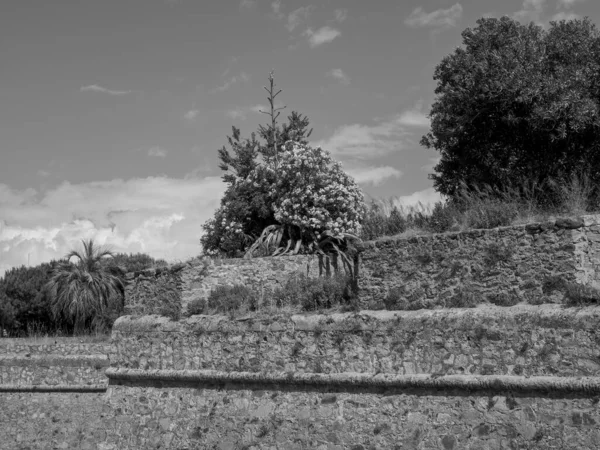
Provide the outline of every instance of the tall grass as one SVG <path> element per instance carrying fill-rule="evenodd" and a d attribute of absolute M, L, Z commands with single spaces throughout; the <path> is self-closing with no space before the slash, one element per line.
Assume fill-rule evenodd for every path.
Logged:
<path fill-rule="evenodd" d="M 583 173 L 560 179 L 552 179 L 542 184 L 527 180 L 501 189 L 484 186 L 468 186 L 464 183 L 459 189 L 459 194 L 451 201 L 439 202 L 430 207 L 419 204 L 415 206 L 403 206 L 397 198 L 381 199 L 374 199 L 369 203 L 360 238 L 370 240 L 385 236 L 437 233 L 475 229 L 485 229 L 547 220 L 550 216 L 563 215 L 578 215 L 598 211 L 598 191 L 591 181 L 589 174 Z"/>

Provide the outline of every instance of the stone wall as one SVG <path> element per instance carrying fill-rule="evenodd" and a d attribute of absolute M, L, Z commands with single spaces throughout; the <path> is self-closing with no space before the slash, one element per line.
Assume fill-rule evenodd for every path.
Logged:
<path fill-rule="evenodd" d="M 133 315 L 152 314 L 161 314 L 167 298 L 169 304 L 178 299 L 181 303 L 181 309 L 184 313 L 189 303 L 199 299 L 206 300 L 212 290 L 217 286 L 243 284 L 254 290 L 264 298 L 275 289 L 284 285 L 288 278 L 296 272 L 316 276 L 327 268 L 320 267 L 319 257 L 300 255 L 270 258 L 236 259 L 194 259 L 184 264 L 180 264 L 162 269 L 149 269 L 142 272 L 128 274 L 125 298 L 126 312 Z"/>
<path fill-rule="evenodd" d="M 600 216 L 588 216 L 556 219 L 543 223 L 404 238 L 387 238 L 358 244 L 358 255 L 354 270 L 358 280 L 360 306 L 364 309 L 380 309 L 386 306 L 386 301 L 393 292 L 397 302 L 404 301 L 412 304 L 414 309 L 460 304 L 461 300 L 475 297 L 481 302 L 513 304 L 518 303 L 559 303 L 565 294 L 556 286 L 564 282 L 600 287 Z M 164 269 L 153 269 L 129 275 L 126 293 L 126 312 L 133 315 L 160 314 L 178 318 L 191 301 L 207 298 L 211 290 L 221 285 L 245 284 L 265 298 L 277 287 L 283 285 L 296 272 L 318 277 L 327 271 L 317 256 L 301 256 L 242 259 L 196 259 Z M 167 313 L 178 305 L 182 305 L 176 313 Z"/>
<path fill-rule="evenodd" d="M 553 305 L 537 307 L 524 305 L 510 308 L 482 307 L 469 310 L 398 312 L 370 312 L 232 321 L 222 317 L 197 316 L 177 323 L 160 317 L 120 318 L 113 331 L 108 403 L 119 414 L 113 434 L 123 436 L 136 429 L 136 441 L 127 447 L 124 440 L 112 442 L 119 448 L 188 448 L 367 449 L 371 448 L 458 449 L 468 448 L 591 449 L 600 445 L 598 398 L 600 394 L 599 308 L 566 309 Z"/>
<path fill-rule="evenodd" d="M 106 407 L 105 397 L 108 381 L 104 373 L 108 365 L 110 342 L 84 343 L 75 338 L 38 339 L 0 339 L 0 449 L 98 449 L 106 439 L 106 425 L 102 416 Z"/>
<path fill-rule="evenodd" d="M 4 389 L 33 387 L 40 388 L 55 386 L 105 386 L 107 382 L 104 372 L 108 365 L 109 342 L 97 343 L 82 343 L 76 338 L 58 338 L 54 339 L 46 339 L 40 342 L 20 339 L 0 339 L 0 384 Z"/>
<path fill-rule="evenodd" d="M 426 307 L 428 303 L 442 304 L 469 295 L 496 302 L 500 295 L 509 301 L 540 303 L 561 301 L 563 294 L 556 291 L 542 289 L 544 282 L 552 277 L 563 281 L 598 286 L 600 281 L 600 216 L 584 216 L 580 218 L 566 218 L 526 225 L 404 238 L 388 238 L 360 244 L 359 282 L 361 301 L 370 308 L 380 308 L 392 289 L 402 298 Z"/>

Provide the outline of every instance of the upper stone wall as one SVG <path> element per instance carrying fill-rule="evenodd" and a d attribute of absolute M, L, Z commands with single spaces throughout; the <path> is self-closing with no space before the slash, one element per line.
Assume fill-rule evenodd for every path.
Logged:
<path fill-rule="evenodd" d="M 542 286 L 549 277 L 559 277 L 564 281 L 596 286 L 600 280 L 600 273 L 597 269 L 600 263 L 600 215 L 589 215 L 578 218 L 556 219 L 548 222 L 483 230 L 476 230 L 403 238 L 388 238 L 360 244 L 359 284 L 361 300 L 368 307 L 382 307 L 385 299 L 393 288 L 400 297 L 413 302 L 419 302 L 426 307 L 428 302 L 442 305 L 444 299 L 450 300 L 458 296 L 473 295 L 481 299 L 495 300 L 500 296 L 512 300 L 536 303 L 559 301 L 563 297 L 557 292 L 543 292 Z"/>
<path fill-rule="evenodd" d="M 149 316 L 141 318 L 123 317 L 117 320 L 113 329 L 113 352 L 110 356 L 111 367 L 148 370 L 157 369 L 265 372 L 315 373 L 332 374 L 346 372 L 360 373 L 465 375 L 566 376 L 600 376 L 600 334 L 600 309 L 592 307 L 577 309 L 548 305 L 534 306 L 523 305 L 510 308 L 488 306 L 471 309 L 405 311 L 398 312 L 378 311 L 324 315 L 299 315 L 281 318 L 230 320 L 222 316 L 195 316 L 175 323 L 163 317 Z"/>
<path fill-rule="evenodd" d="M 207 299 L 211 290 L 218 286 L 225 285 L 244 284 L 263 296 L 267 296 L 275 289 L 284 285 L 292 274 L 301 273 L 311 276 L 319 276 L 320 271 L 325 271 L 326 267 L 321 267 L 317 256 L 298 255 L 273 258 L 233 259 L 220 259 L 200 258 L 192 260 L 185 264 L 179 264 L 163 269 L 151 269 L 127 275 L 126 300 L 126 312 L 133 315 L 158 314 L 166 299 L 179 299 L 183 312 L 190 302 L 199 299 Z"/>

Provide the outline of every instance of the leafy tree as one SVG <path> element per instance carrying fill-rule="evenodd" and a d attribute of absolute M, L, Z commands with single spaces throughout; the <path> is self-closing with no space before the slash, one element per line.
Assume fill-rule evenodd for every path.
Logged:
<path fill-rule="evenodd" d="M 534 24 L 524 25 L 506 17 L 500 19 L 484 18 L 477 21 L 477 27 L 462 32 L 463 46 L 444 58 L 435 70 L 434 77 L 437 81 L 436 98 L 430 111 L 431 131 L 423 137 L 421 143 L 440 152 L 441 158 L 432 177 L 436 190 L 456 200 L 463 186 L 469 189 L 486 184 L 498 189 L 532 180 L 541 185 L 552 179 L 568 177 L 588 169 L 593 182 L 600 182 L 600 35 L 589 19 L 552 22 L 548 31 Z"/>
<path fill-rule="evenodd" d="M 58 265 L 58 261 L 47 262 L 34 267 L 21 266 L 8 270 L 0 280 L 0 328 L 6 329 L 13 335 L 25 335 L 29 329 L 35 329 L 39 331 L 52 332 L 58 328 L 62 328 L 64 324 L 54 321 L 49 306 L 48 297 L 44 287 L 50 278 L 52 269 Z"/>
<path fill-rule="evenodd" d="M 276 182 L 277 174 L 276 169 L 284 143 L 291 140 L 307 145 L 311 132 L 308 118 L 293 110 L 287 118 L 287 122 L 280 125 L 276 122 L 282 109 L 275 106 L 275 98 L 281 91 L 276 90 L 272 71 L 269 78 L 269 88 L 265 87 L 269 95 L 268 100 L 271 107 L 269 114 L 271 121 L 267 126 L 260 125 L 257 133 L 252 133 L 249 139 L 242 139 L 240 130 L 232 126 L 232 135 L 227 138 L 230 149 L 224 147 L 219 150 L 220 167 L 224 172 L 222 179 L 228 186 L 214 216 L 203 225 L 203 235 L 200 240 L 206 254 L 219 254 L 231 257 L 241 256 L 260 235 L 266 227 L 277 224 L 269 195 L 269 186 Z M 263 183 L 248 184 L 243 182 L 250 174 L 257 171 L 260 167 L 269 167 L 274 170 L 262 173 L 265 178 Z"/>
<path fill-rule="evenodd" d="M 63 319 L 73 324 L 76 331 L 82 331 L 87 325 L 98 326 L 107 325 L 99 322 L 116 318 L 111 312 L 118 312 L 123 308 L 124 288 L 119 269 L 114 266 L 106 267 L 102 264 L 102 258 L 114 256 L 109 250 L 99 247 L 91 240 L 83 241 L 83 251 L 73 250 L 66 255 L 66 262 L 61 263 L 54 271 L 47 287 L 52 313 L 56 319 Z M 69 263 L 71 258 L 77 258 L 76 264 Z"/>

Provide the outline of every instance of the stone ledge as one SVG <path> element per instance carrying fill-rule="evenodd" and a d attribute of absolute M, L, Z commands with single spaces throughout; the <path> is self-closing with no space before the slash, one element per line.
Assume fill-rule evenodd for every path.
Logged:
<path fill-rule="evenodd" d="M 338 373 L 334 374 L 273 372 L 269 373 L 251 372 L 227 372 L 211 370 L 156 370 L 118 369 L 110 368 L 105 372 L 112 385 L 121 382 L 169 382 L 192 383 L 205 382 L 212 383 L 278 385 L 327 386 L 385 388 L 455 389 L 473 391 L 506 391 L 596 394 L 600 393 L 600 377 L 554 377 L 540 376 L 532 377 L 484 375 L 446 375 L 438 376 L 434 374 L 404 375 L 390 374 Z"/>
<path fill-rule="evenodd" d="M 600 307 L 565 308 L 560 305 L 520 305 L 509 307 L 487 305 L 474 308 L 407 311 L 362 311 L 355 313 L 346 313 L 303 315 L 296 315 L 285 317 L 259 318 L 250 316 L 232 320 L 225 316 L 197 315 L 176 323 L 165 317 L 153 315 L 140 317 L 126 316 L 120 317 L 115 323 L 112 333 L 149 335 L 168 333 L 200 334 L 205 332 L 224 333 L 306 331 L 310 332 L 339 331 L 345 332 L 388 330 L 392 328 L 397 329 L 410 329 L 439 326 L 443 329 L 472 329 L 474 324 L 490 326 L 494 324 L 504 327 L 513 324 L 531 329 L 536 327 L 573 329 L 575 323 L 578 330 L 597 330 L 600 324 Z"/>
<path fill-rule="evenodd" d="M 0 392 L 8 393 L 33 392 L 45 392 L 84 393 L 102 393 L 107 391 L 108 385 L 46 385 L 42 386 L 34 385 L 20 385 L 0 384 Z"/>
<path fill-rule="evenodd" d="M 30 356 L 14 356 L 0 357 L 0 367 L 5 366 L 17 366 L 21 367 L 40 366 L 79 367 L 85 367 L 92 366 L 97 368 L 109 366 L 109 358 L 105 355 L 69 355 L 65 356 L 51 355 L 34 355 Z"/>

